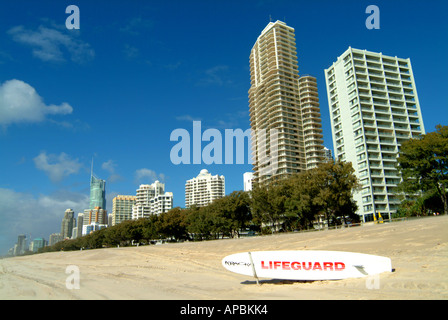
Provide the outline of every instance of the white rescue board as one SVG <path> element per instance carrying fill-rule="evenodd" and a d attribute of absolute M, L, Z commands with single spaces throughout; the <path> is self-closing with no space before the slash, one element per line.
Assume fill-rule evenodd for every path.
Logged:
<path fill-rule="evenodd" d="M 240 274 L 262 278 L 297 280 L 333 280 L 364 277 L 368 276 L 392 271 L 392 266 L 390 258 L 366 254 L 349 252 L 334 251 L 306 250 L 300 251 L 265 251 L 245 252 L 233 254 L 225 257 L 222 261 L 222 265 L 228 270 Z"/>

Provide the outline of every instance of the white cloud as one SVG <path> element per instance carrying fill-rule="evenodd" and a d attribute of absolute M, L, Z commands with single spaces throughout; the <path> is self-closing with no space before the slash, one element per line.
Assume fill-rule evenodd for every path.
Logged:
<path fill-rule="evenodd" d="M 204 77 L 198 81 L 196 85 L 202 86 L 217 85 L 219 86 L 228 85 L 232 84 L 232 80 L 229 80 L 227 74 L 228 76 L 228 66 L 224 65 L 219 65 L 208 69 L 204 71 Z"/>
<path fill-rule="evenodd" d="M 14 41 L 30 46 L 34 56 L 43 61 L 56 62 L 62 62 L 66 61 L 65 55 L 64 51 L 68 52 L 71 61 L 78 63 L 83 63 L 92 60 L 94 57 L 95 53 L 88 43 L 76 38 L 77 32 L 69 32 L 61 27 L 61 31 L 56 29 L 48 28 L 40 25 L 36 31 L 27 29 L 22 26 L 16 26 L 7 31 Z"/>
<path fill-rule="evenodd" d="M 148 182 L 152 183 L 156 180 L 165 181 L 165 177 L 164 173 L 158 174 L 154 171 L 146 168 L 144 168 L 136 170 L 135 175 L 135 182 L 137 183 Z"/>
<path fill-rule="evenodd" d="M 177 70 L 182 64 L 182 62 L 178 61 L 176 63 L 172 63 L 162 66 L 165 68 L 171 71 Z"/>
<path fill-rule="evenodd" d="M 5 82 L 0 85 L 0 125 L 6 126 L 13 123 L 34 122 L 39 122 L 44 121 L 47 115 L 64 115 L 72 113 L 73 109 L 69 104 L 65 102 L 60 105 L 46 105 L 41 97 L 32 86 L 20 80 L 13 79 Z"/>
<path fill-rule="evenodd" d="M 197 121 L 201 121 L 202 119 L 198 117 L 196 117 L 189 115 L 184 115 L 180 116 L 176 116 L 175 119 L 179 121 L 185 121 L 190 122 Z"/>
<path fill-rule="evenodd" d="M 17 235 L 22 234 L 31 235 L 32 238 L 42 237 L 48 240 L 51 233 L 59 233 L 63 216 L 66 209 L 70 208 L 74 210 L 76 215 L 80 212 L 89 207 L 89 196 L 85 194 L 76 193 L 65 191 L 61 191 L 55 194 L 34 196 L 30 194 L 18 192 L 10 189 L 0 188 L 0 213 L 1 217 L 0 230 L 0 255 L 5 254 L 8 249 L 14 246 L 17 240 Z"/>
<path fill-rule="evenodd" d="M 120 28 L 120 31 L 133 36 L 137 36 L 152 29 L 155 23 L 151 20 L 140 17 L 135 17 L 128 21 L 127 22 L 124 27 Z"/>
<path fill-rule="evenodd" d="M 101 167 L 104 170 L 108 171 L 110 174 L 110 175 L 107 179 L 108 182 L 113 182 L 111 183 L 124 179 L 118 174 L 116 174 L 115 169 L 117 165 L 116 164 L 113 160 L 109 160 L 105 162 L 104 162 Z"/>
<path fill-rule="evenodd" d="M 133 59 L 137 58 L 140 54 L 140 50 L 136 47 L 132 46 L 128 44 L 125 44 L 123 51 L 124 54 L 127 59 Z"/>
<path fill-rule="evenodd" d="M 111 173 L 115 173 L 115 169 L 116 165 L 113 160 L 109 160 L 105 162 L 101 165 L 102 169 L 107 171 Z"/>
<path fill-rule="evenodd" d="M 13 59 L 11 55 L 5 52 L 1 51 L 0 52 L 0 65 L 6 63 L 8 61 L 13 61 Z"/>
<path fill-rule="evenodd" d="M 47 155 L 46 152 L 41 152 L 38 156 L 33 159 L 35 164 L 36 168 L 45 172 L 53 182 L 59 182 L 64 178 L 72 174 L 78 173 L 78 172 L 82 165 L 79 163 L 78 159 L 72 159 L 66 154 L 62 152 L 60 155 L 55 155 L 51 154 Z"/>

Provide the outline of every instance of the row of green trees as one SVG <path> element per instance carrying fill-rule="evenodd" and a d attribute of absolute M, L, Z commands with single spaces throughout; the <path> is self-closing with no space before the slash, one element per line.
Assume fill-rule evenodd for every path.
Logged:
<path fill-rule="evenodd" d="M 317 168 L 299 173 L 288 178 L 272 182 L 268 185 L 257 186 L 252 193 L 252 206 L 253 222 L 259 225 L 271 226 L 268 230 L 274 230 L 275 225 L 281 224 L 283 230 L 287 231 L 299 229 L 300 230 L 312 228 L 317 214 L 323 215 L 327 221 L 328 225 L 346 223 L 346 219 L 357 222 L 360 218 L 356 214 L 357 206 L 352 197 L 352 190 L 360 188 L 351 163 L 338 162 L 332 163 L 322 163 Z"/>
<path fill-rule="evenodd" d="M 351 197 L 352 189 L 357 187 L 357 181 L 350 163 L 337 162 L 323 164 L 315 169 L 293 175 L 285 179 L 274 181 L 268 185 L 257 185 L 252 192 L 236 191 L 204 207 L 193 207 L 184 209 L 177 207 L 165 213 L 137 220 L 125 221 L 115 226 L 100 230 L 77 239 L 62 241 L 50 247 L 46 247 L 43 251 L 77 250 L 84 248 L 94 248 L 129 245 L 133 243 L 147 243 L 156 239 L 169 239 L 173 241 L 216 239 L 222 237 L 239 237 L 241 232 L 266 232 L 298 230 L 312 228 L 317 214 L 323 214 L 329 223 L 342 223 L 348 217 L 353 220 L 357 219 L 356 206 Z"/>
<path fill-rule="evenodd" d="M 82 248 L 95 248 L 130 244 L 134 242 L 149 242 L 154 239 L 193 240 L 216 239 L 222 237 L 239 237 L 241 231 L 251 230 L 262 233 L 280 231 L 300 230 L 312 228 L 317 215 L 323 216 L 327 221 L 328 225 L 344 223 L 349 219 L 355 222 L 360 218 L 356 213 L 357 207 L 351 195 L 359 186 L 351 163 L 339 162 L 321 164 L 318 168 L 296 174 L 284 179 L 271 181 L 268 185 L 258 185 L 249 193 L 237 190 L 226 197 L 216 200 L 207 207 L 175 208 L 165 213 L 138 220 L 130 220 L 74 240 L 65 240 L 43 250 L 47 251 L 60 250 L 78 250 Z M 402 204 L 397 213 L 398 216 L 424 215 L 430 212 L 441 211 L 448 215 L 447 191 L 448 187 L 448 126 L 438 125 L 435 132 L 429 133 L 417 139 L 411 139 L 401 145 L 397 166 L 402 176 L 402 182 L 397 190 L 403 198 Z"/>
<path fill-rule="evenodd" d="M 448 214 L 448 201 L 447 197 L 448 183 L 448 126 L 437 125 L 435 131 L 422 136 L 421 138 L 408 140 L 401 145 L 398 161 L 398 165 L 402 178 L 398 192 L 403 195 L 403 200 L 401 205 L 397 212 L 397 216 L 419 216 L 431 214 L 437 212 L 442 214 Z"/>

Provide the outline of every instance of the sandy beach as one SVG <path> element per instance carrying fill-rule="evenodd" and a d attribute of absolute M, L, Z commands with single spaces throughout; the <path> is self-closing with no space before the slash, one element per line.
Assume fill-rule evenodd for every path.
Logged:
<path fill-rule="evenodd" d="M 175 300 L 184 299 L 193 300 L 212 299 L 225 300 L 353 299 L 406 300 L 411 299 L 424 300 L 429 299 L 448 300 L 448 216 L 437 216 L 399 222 L 379 224 L 367 224 L 361 227 L 313 232 L 281 234 L 267 236 L 146 246 L 49 253 L 0 260 L 0 299 L 38 299 L 45 300 L 68 299 L 140 299 Z M 365 278 L 328 281 L 303 282 L 262 279 L 261 285 L 257 285 L 254 278 L 229 272 L 220 265 L 222 258 L 232 253 L 264 250 L 332 250 L 364 253 L 388 257 L 392 259 L 393 272 L 381 274 L 374 285 Z M 77 266 L 80 276 L 79 289 L 68 289 L 66 285 L 67 274 L 66 269 L 69 265 Z"/>

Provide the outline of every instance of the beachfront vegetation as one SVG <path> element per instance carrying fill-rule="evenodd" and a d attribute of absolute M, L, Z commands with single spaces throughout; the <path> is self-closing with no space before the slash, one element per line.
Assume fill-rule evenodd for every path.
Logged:
<path fill-rule="evenodd" d="M 154 243 L 161 240 L 176 241 L 192 240 L 196 241 L 229 237 L 238 237 L 242 234 L 257 234 L 310 229 L 314 228 L 317 217 L 324 218 L 327 226 L 346 223 L 348 218 L 352 223 L 360 219 L 356 212 L 357 207 L 352 198 L 352 192 L 359 186 L 351 163 L 338 162 L 323 163 L 317 168 L 296 174 L 284 179 L 271 181 L 268 185 L 255 185 L 251 192 L 236 191 L 225 197 L 217 200 L 205 207 L 175 208 L 165 213 L 137 220 L 129 220 L 112 227 L 97 231 L 77 239 L 62 241 L 50 247 L 46 247 L 42 251 L 77 250 L 84 248 L 95 248 L 130 245 L 140 243 Z M 422 216 L 438 212 L 448 213 L 447 191 L 448 185 L 448 126 L 439 126 L 436 131 L 402 143 L 398 159 L 398 168 L 402 176 L 402 180 L 397 191 L 404 197 L 395 217 L 412 216 Z"/>
<path fill-rule="evenodd" d="M 399 154 L 398 161 L 398 169 L 401 171 L 402 181 L 399 186 L 399 190 L 405 195 L 401 205 L 397 212 L 397 216 L 404 216 L 425 215 L 441 211 L 445 214 L 448 214 L 448 202 L 447 198 L 448 180 L 448 126 L 444 126 L 438 125 L 435 132 L 431 132 L 416 139 L 411 139 L 402 143 Z"/>
<path fill-rule="evenodd" d="M 356 214 L 357 207 L 352 198 L 352 191 L 359 186 L 351 163 L 335 162 L 323 163 L 315 169 L 302 172 L 285 179 L 274 181 L 268 185 L 255 186 L 251 194 L 252 198 L 251 205 L 254 223 L 271 231 L 276 229 L 275 226 L 281 225 L 281 230 L 300 230 L 312 228 L 317 215 L 321 215 L 327 221 L 327 225 L 345 223 L 347 217 L 352 221 L 356 221 L 360 218 Z"/>
<path fill-rule="evenodd" d="M 174 208 L 165 213 L 136 220 L 128 220 L 114 226 L 93 232 L 88 235 L 76 239 L 61 241 L 50 247 L 44 247 L 42 251 L 78 250 L 85 248 L 95 248 L 134 245 L 138 243 L 154 243 L 161 240 L 176 241 L 191 240 L 195 241 L 231 237 L 238 237 L 243 234 L 267 233 L 308 229 L 312 229 L 317 216 L 325 217 L 328 225 L 347 223 L 346 218 L 356 222 L 359 218 L 356 214 L 356 205 L 351 196 L 353 189 L 359 187 L 351 163 L 335 162 L 321 164 L 318 168 L 293 175 L 288 178 L 274 181 L 268 185 L 257 185 L 252 192 L 235 191 L 221 199 L 216 200 L 206 207 Z"/>

